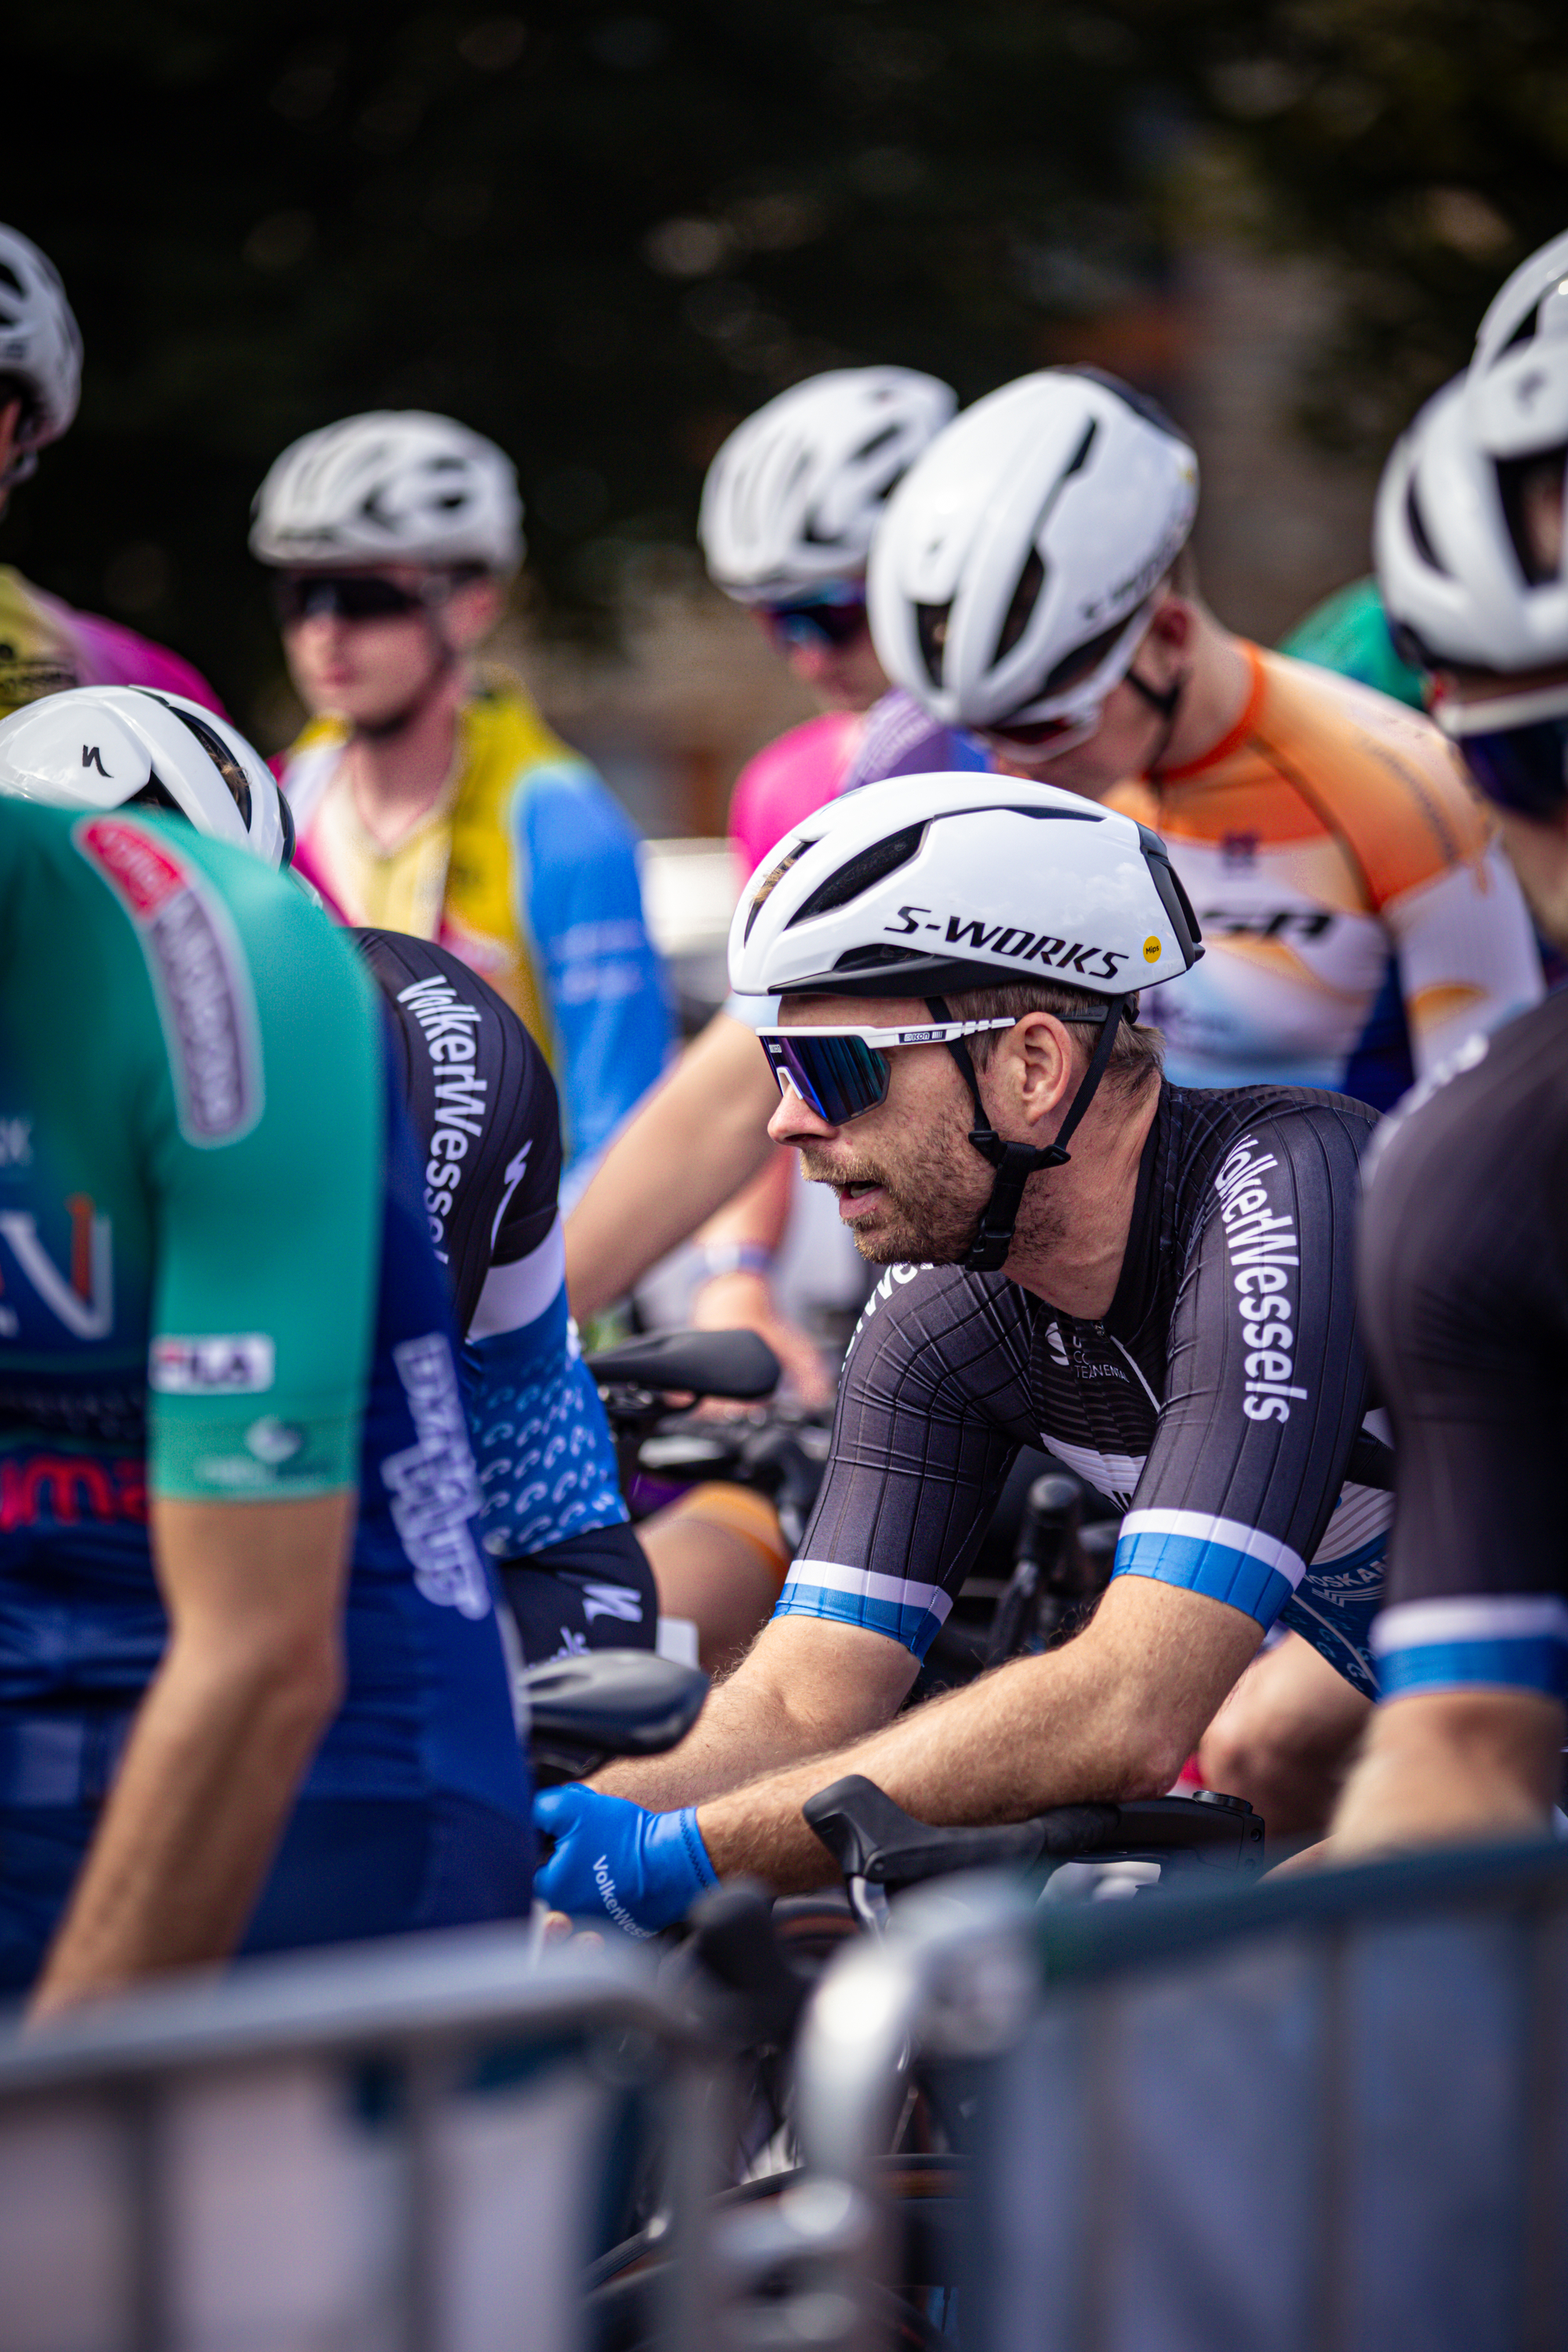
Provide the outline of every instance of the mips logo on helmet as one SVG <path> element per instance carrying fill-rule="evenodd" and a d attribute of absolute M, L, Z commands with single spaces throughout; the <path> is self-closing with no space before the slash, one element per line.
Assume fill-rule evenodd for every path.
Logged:
<path fill-rule="evenodd" d="M 950 915 L 943 925 L 927 907 L 905 905 L 897 909 L 900 921 L 883 925 L 884 932 L 905 939 L 924 931 L 938 933 L 948 946 L 975 953 L 1011 958 L 1023 962 L 1036 961 L 1061 972 L 1072 971 L 1086 979 L 1116 981 L 1119 966 L 1130 960 L 1129 952 L 1032 931 L 1015 926 L 999 924 L 989 927 L 980 919 Z"/>

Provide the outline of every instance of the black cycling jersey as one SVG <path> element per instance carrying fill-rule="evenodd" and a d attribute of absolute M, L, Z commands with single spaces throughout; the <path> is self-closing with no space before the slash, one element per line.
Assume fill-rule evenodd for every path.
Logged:
<path fill-rule="evenodd" d="M 516 1013 L 458 955 L 432 942 L 386 930 L 362 929 L 353 935 L 393 1009 L 405 1104 L 426 1158 L 426 1202 L 436 1252 L 447 1268 L 458 1330 L 468 1333 L 491 1266 L 515 1264 L 543 1244 L 556 1220 L 562 1157 L 558 1098 L 546 1059 Z"/>
<path fill-rule="evenodd" d="M 1126 1252 L 1113 1303 L 1102 1323 L 1072 1318 L 1000 1275 L 902 1265 L 882 1275 L 850 1345 L 826 1482 L 778 1608 L 867 1625 L 922 1654 L 948 1612 L 1018 1446 L 1044 1445 L 1125 1509 L 1114 1569 L 1183 1585 L 1301 1632 L 1358 1689 L 1373 1688 L 1366 1635 L 1380 1592 L 1389 1496 L 1345 1475 L 1366 1410 L 1366 1368 L 1355 1330 L 1353 1250 L 1359 1165 L 1375 1114 L 1342 1097 L 1268 1087 L 1194 1092 L 1163 1087 L 1141 1164 Z"/>
<path fill-rule="evenodd" d="M 1468 1049 L 1380 1135 L 1365 1208 L 1362 1275 L 1363 1324 L 1395 1431 L 1398 1509 L 1389 1562 L 1387 1607 L 1373 1633 L 1384 1692 L 1481 1684 L 1568 1695 L 1568 1538 L 1564 1533 L 1562 1450 L 1568 1432 L 1568 994 L 1559 993 Z"/>
<path fill-rule="evenodd" d="M 543 1055 L 516 1013 L 452 950 L 393 931 L 360 929 L 354 936 L 394 1013 L 396 1056 L 411 1120 L 424 1156 L 424 1202 L 437 1254 L 446 1265 L 460 1333 L 463 1397 L 484 1494 L 483 1544 L 497 1562 L 526 1564 L 506 1579 L 529 1663 L 613 1640 L 616 1646 L 652 1647 L 657 1633 L 657 1593 L 648 1562 L 628 1526 L 604 1407 L 578 1350 L 564 1289 L 564 1253 L 557 1196 L 562 1158 L 557 1092 Z"/>

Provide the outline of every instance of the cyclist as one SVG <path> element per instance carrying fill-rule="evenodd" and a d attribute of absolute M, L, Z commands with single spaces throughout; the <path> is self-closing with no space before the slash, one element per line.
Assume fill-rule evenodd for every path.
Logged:
<path fill-rule="evenodd" d="M 1417 710 L 1426 709 L 1425 674 L 1403 658 L 1394 646 L 1376 579 L 1365 576 L 1331 593 L 1316 605 L 1279 642 L 1279 652 L 1355 680 Z"/>
<path fill-rule="evenodd" d="M 1201 919 L 1210 950 L 1201 969 L 1148 999 L 1178 1086 L 1224 1087 L 1265 1082 L 1334 1089 L 1384 1109 L 1464 1040 L 1541 997 L 1541 963 L 1517 884 L 1438 732 L 1428 720 L 1346 679 L 1258 648 L 1224 627 L 1202 603 L 1187 542 L 1198 505 L 1194 451 L 1156 405 L 1097 371 L 1052 368 L 1010 384 L 965 411 L 913 468 L 891 500 L 868 572 L 873 628 L 885 668 L 944 719 L 984 730 L 1005 767 L 1130 809 L 1158 828 Z M 1247 1795 L 1279 1829 L 1320 1830 L 1324 1766 L 1357 1732 L 1359 1707 L 1298 1642 L 1273 1646 L 1216 1726 L 1202 1765 L 1217 1784 Z"/>
<path fill-rule="evenodd" d="M 1352 1237 L 1359 1161 L 1374 1114 L 1344 1099 L 1271 1086 L 1189 1094 L 1162 1081 L 1158 1034 L 1137 1024 L 1137 990 L 1190 971 L 1200 951 L 1189 908 L 1157 837 L 1125 815 L 1044 786 L 947 775 L 869 788 L 808 820 L 752 884 L 731 930 L 731 984 L 783 1002 L 763 1042 L 781 1089 L 773 1136 L 802 1150 L 806 1175 L 832 1186 L 863 1255 L 885 1266 L 849 1351 L 825 1485 L 774 1617 L 680 1749 L 538 1801 L 535 1818 L 558 1842 L 540 1883 L 553 1904 L 650 1930 L 676 1915 L 712 1874 L 749 1869 L 781 1889 L 818 1882 L 823 1854 L 799 1815 L 804 1798 L 844 1771 L 864 1770 L 918 1817 L 939 1822 L 1021 1818 L 1054 1802 L 1163 1791 L 1275 1620 L 1297 1625 L 1358 1691 L 1372 1688 L 1364 1632 L 1379 1587 L 1389 1498 L 1360 1479 L 1366 1381 L 1354 1325 Z M 974 1552 L 1013 1454 L 1044 1444 L 1125 1509 L 1113 1583 L 1085 1632 L 891 1722 Z"/>
<path fill-rule="evenodd" d="M 1568 999 L 1562 992 L 1463 1052 L 1381 1139 L 1362 1240 L 1364 1326 L 1395 1428 L 1399 1508 L 1385 1609 L 1373 1626 L 1384 1695 L 1335 1822 L 1335 1858 L 1384 1847 L 1545 1830 L 1558 1792 L 1568 1713 L 1568 1560 L 1563 1539 L 1559 1444 L 1568 1394 Z M 1524 264 L 1488 313 L 1470 370 L 1426 407 L 1391 457 L 1377 497 L 1376 552 L 1382 588 L 1405 648 L 1435 676 L 1437 716 L 1486 798 L 1543 933 L 1568 943 L 1568 540 L 1564 529 L 1564 469 L 1568 460 L 1568 236 Z"/>
<path fill-rule="evenodd" d="M 522 557 L 521 510 L 512 466 L 495 446 L 447 417 L 401 411 L 359 415 L 303 436 L 277 459 L 256 498 L 251 550 L 277 572 L 276 597 L 291 677 L 313 719 L 285 760 L 283 776 L 300 832 L 301 869 L 350 922 L 388 927 L 450 946 L 505 996 L 549 1055 L 564 1090 L 569 1163 L 580 1177 L 620 1119 L 659 1074 L 669 1035 L 660 971 L 645 928 L 633 830 L 595 770 L 551 732 L 510 672 L 477 670 L 477 651 L 503 612 L 507 581 Z"/>
<path fill-rule="evenodd" d="M 395 1073 L 423 1168 L 423 1197 L 432 1244 L 446 1274 L 461 1348 L 460 1380 L 484 1499 L 481 1542 L 497 1569 L 529 1664 L 598 1647 L 653 1646 L 658 1603 L 650 1568 L 627 1518 L 605 1410 L 581 1356 L 566 1302 L 558 1190 L 562 1153 L 556 1091 L 543 1055 L 512 1010 L 452 950 L 395 932 L 363 929 L 353 935 L 386 1002 Z M 106 711 L 113 719 L 139 705 L 81 691 L 55 698 L 10 740 L 11 770 L 47 778 L 54 804 L 101 809 L 113 798 L 106 780 L 75 768 L 80 739 Z M 200 830 L 226 803 L 193 803 L 183 811 Z M 277 832 L 247 844 L 277 864 L 286 845 Z"/>
<path fill-rule="evenodd" d="M 18 230 L 0 226 L 0 515 L 16 487 L 35 473 L 39 451 L 66 434 L 77 413 L 82 357 L 81 336 L 58 275 L 43 253 Z M 220 714 L 223 708 L 205 680 L 175 654 L 103 617 L 72 610 L 27 582 L 12 567 L 0 565 L 0 717 L 37 697 L 80 685 L 137 683 L 188 696 Z"/>
<path fill-rule="evenodd" d="M 0 725 L 0 847 L 6 901 L 0 1002 L 5 1140 L 0 1185 L 0 1980 L 46 2011 L 168 1968 L 254 1951 L 520 1914 L 531 1895 L 527 1793 L 497 1614 L 473 1527 L 479 1487 L 464 1431 L 444 1297 L 407 1129 L 388 1088 L 378 1026 L 350 950 L 300 895 L 262 869 L 283 855 L 287 821 L 268 771 L 240 736 L 195 706 L 130 688 L 43 702 Z M 73 803 L 102 783 L 98 814 L 44 806 L 63 772 Z M 308 1173 L 310 1215 L 288 1210 Z"/>

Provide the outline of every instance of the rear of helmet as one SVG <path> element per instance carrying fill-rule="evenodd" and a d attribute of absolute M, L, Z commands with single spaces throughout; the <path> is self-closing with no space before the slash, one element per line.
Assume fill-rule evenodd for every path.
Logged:
<path fill-rule="evenodd" d="M 245 850 L 276 871 L 290 863 L 294 829 L 286 801 L 263 758 L 230 723 L 190 699 L 135 687 L 88 687 L 44 698 L 0 720 L 0 794 L 62 808 L 97 813 L 128 805 L 166 811 L 184 818 L 200 833 Z"/>
<path fill-rule="evenodd" d="M 949 725 L 988 726 L 1051 715 L 1064 695 L 1114 671 L 1131 628 L 1188 539 L 1196 509 L 1198 470 L 1194 452 L 1151 402 L 1096 371 L 1062 368 L 1022 378 L 979 401 L 944 431 L 897 489 L 874 545 L 868 573 L 869 613 L 878 656 L 887 675 Z"/>
<path fill-rule="evenodd" d="M 709 467 L 698 530 L 710 576 L 725 593 L 742 604 L 784 603 L 861 576 L 887 499 L 911 465 L 954 413 L 956 397 L 946 384 L 912 370 L 884 367 L 830 371 L 795 385 L 764 405 L 731 435 Z"/>

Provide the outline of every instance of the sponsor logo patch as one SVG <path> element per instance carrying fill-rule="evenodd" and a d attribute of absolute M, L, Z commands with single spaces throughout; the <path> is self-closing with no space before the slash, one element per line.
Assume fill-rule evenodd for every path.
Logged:
<path fill-rule="evenodd" d="M 149 1387 L 161 1393 L 176 1395 L 260 1393 L 272 1388 L 275 1376 L 275 1342 L 268 1334 L 253 1333 L 189 1337 L 162 1336 L 152 1342 L 149 1357 Z"/>
<path fill-rule="evenodd" d="M 472 1456 L 450 1348 L 445 1337 L 433 1333 L 395 1346 L 393 1355 L 416 1433 L 416 1444 L 382 1461 L 381 1471 L 396 1531 L 414 1569 L 415 1586 L 426 1600 L 475 1621 L 489 1613 L 491 1597 L 470 1524 L 482 1508 L 482 1494 Z"/>
<path fill-rule="evenodd" d="M 126 818 L 102 817 L 81 821 L 73 830 L 73 842 L 119 897 L 135 925 L 154 985 L 174 1076 L 181 1131 L 196 1146 L 208 1147 L 234 1141 L 252 1129 L 262 1112 L 263 1094 L 258 1022 L 249 977 L 228 913 L 203 875 Z"/>

